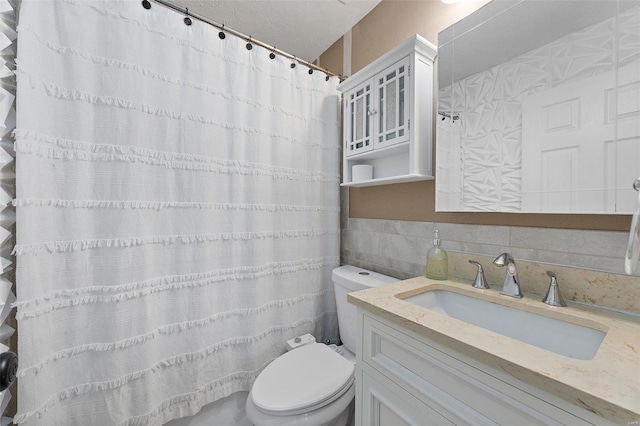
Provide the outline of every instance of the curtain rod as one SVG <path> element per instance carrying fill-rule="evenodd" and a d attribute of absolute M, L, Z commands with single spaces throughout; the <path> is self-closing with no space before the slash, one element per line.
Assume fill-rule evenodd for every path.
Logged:
<path fill-rule="evenodd" d="M 276 47 L 255 39 L 252 37 L 213 21 L 201 15 L 189 12 L 188 8 L 184 8 L 168 0 L 151 0 L 154 2 L 185 15 L 185 18 L 193 18 L 210 25 L 224 32 L 245 40 L 249 43 L 263 47 L 273 53 L 278 54 L 310 68 L 309 74 L 313 69 L 327 74 L 327 79 L 332 76 L 338 76 L 342 82 L 343 77 L 337 75 L 312 63 L 276 48 Z M 143 0 L 142 2 L 144 9 L 150 9 L 152 4 L 147 0 Z"/>

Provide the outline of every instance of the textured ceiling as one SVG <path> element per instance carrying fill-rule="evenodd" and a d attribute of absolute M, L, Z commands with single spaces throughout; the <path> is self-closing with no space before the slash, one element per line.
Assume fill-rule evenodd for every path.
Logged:
<path fill-rule="evenodd" d="M 350 29 L 363 17 L 381 1 L 379 0 L 172 0 L 177 4 L 218 23 L 222 24 L 305 60 L 313 61 L 323 52 Z"/>

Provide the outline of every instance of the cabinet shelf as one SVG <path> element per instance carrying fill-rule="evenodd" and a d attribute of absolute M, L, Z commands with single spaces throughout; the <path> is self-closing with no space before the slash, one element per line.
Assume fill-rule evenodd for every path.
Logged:
<path fill-rule="evenodd" d="M 435 179 L 431 176 L 417 175 L 398 175 L 389 177 L 356 182 L 346 182 L 341 184 L 341 186 L 348 187 L 363 187 L 380 185 L 402 183 L 419 181 L 426 180 L 430 180 Z"/>

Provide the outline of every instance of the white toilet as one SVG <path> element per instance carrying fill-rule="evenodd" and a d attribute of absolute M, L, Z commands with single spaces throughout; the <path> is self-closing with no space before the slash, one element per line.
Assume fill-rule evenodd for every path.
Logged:
<path fill-rule="evenodd" d="M 342 266 L 333 270 L 332 276 L 335 293 L 340 334 L 343 345 L 335 348 L 319 343 L 311 343 L 292 350 L 277 358 L 262 371 L 256 380 L 246 401 L 246 416 L 255 426 L 292 426 L 296 425 L 315 426 L 346 426 L 353 414 L 353 404 L 355 392 L 355 383 L 354 368 L 357 330 L 356 308 L 347 302 L 347 293 L 396 281 L 397 279 L 351 266 Z"/>

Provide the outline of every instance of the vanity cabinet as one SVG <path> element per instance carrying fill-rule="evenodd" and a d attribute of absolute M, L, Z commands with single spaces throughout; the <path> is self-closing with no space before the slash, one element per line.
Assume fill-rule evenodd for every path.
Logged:
<path fill-rule="evenodd" d="M 411 330 L 359 308 L 358 318 L 360 333 L 357 351 L 356 425 L 364 426 L 435 425 L 594 425 L 604 425 L 613 424 L 589 411 L 521 381 L 505 373 L 455 351 Z"/>
<path fill-rule="evenodd" d="M 436 47 L 418 34 L 408 40 L 347 79 L 337 87 L 343 94 L 343 186 L 365 186 L 433 179 L 433 158 L 432 154 L 433 128 L 434 79 L 433 64 L 436 53 Z M 355 180 L 351 170 L 358 165 L 368 165 L 373 167 L 372 179 Z"/>

